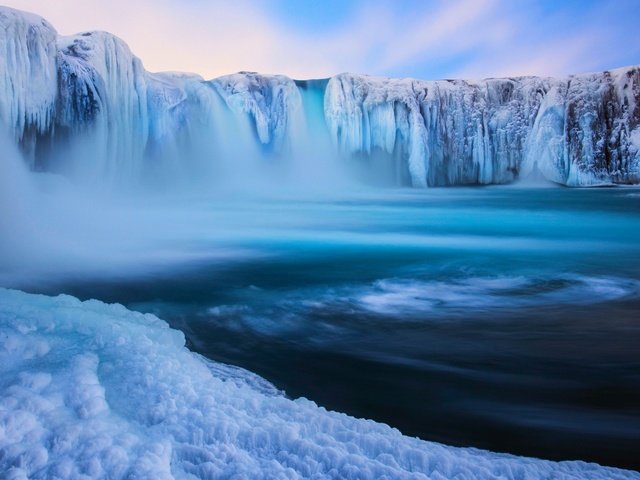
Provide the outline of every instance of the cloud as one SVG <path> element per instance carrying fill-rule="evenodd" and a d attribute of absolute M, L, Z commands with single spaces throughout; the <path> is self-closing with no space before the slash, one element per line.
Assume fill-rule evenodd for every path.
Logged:
<path fill-rule="evenodd" d="M 273 69 L 286 66 L 277 61 L 282 52 L 282 35 L 267 19 L 259 5 L 244 1 L 224 2 L 180 2 L 164 0 L 111 0 L 107 2 L 100 0 L 57 0 L 53 2 L 46 0 L 21 0 L 5 2 L 10 6 L 38 13 L 47 19 L 64 35 L 87 30 L 106 30 L 124 39 L 135 54 L 141 57 L 147 68 L 153 71 L 164 70 L 196 71 L 206 77 L 210 77 L 245 69 L 272 71 L 270 59 L 274 60 Z"/>
<path fill-rule="evenodd" d="M 501 41 L 485 44 L 482 48 L 478 48 L 474 59 L 465 62 L 452 72 L 454 76 L 471 77 L 533 75 L 561 75 L 602 70 L 640 63 L 640 36 L 634 26 L 639 16 L 637 7 L 635 13 L 624 0 L 616 2 L 600 3 L 582 8 L 556 8 L 541 10 L 525 3 L 519 4 L 520 8 L 508 13 L 503 21 L 509 24 L 508 33 Z"/>
<path fill-rule="evenodd" d="M 45 17 L 63 34 L 99 29 L 109 31 L 124 39 L 151 71 L 172 70 L 192 71 L 209 78 L 241 70 L 286 74 L 295 78 L 319 78 L 345 71 L 394 76 L 412 76 L 424 78 L 506 76 L 530 74 L 553 75 L 608 68 L 638 62 L 640 54 L 640 40 L 635 26 L 640 16 L 638 4 L 630 0 L 568 3 L 494 0 L 462 0 L 440 1 L 411 0 L 378 2 L 357 0 L 354 8 L 339 10 L 341 17 L 321 28 L 314 27 L 300 28 L 295 17 L 284 15 L 272 3 L 258 0 L 112 0 L 8 0 L 7 5 L 37 13 Z"/>
<path fill-rule="evenodd" d="M 384 52 L 378 68 L 387 70 L 420 57 L 428 56 L 432 58 L 456 54 L 470 48 L 484 37 L 493 35 L 491 28 L 484 28 L 479 32 L 473 28 L 481 22 L 487 21 L 496 6 L 496 0 L 465 0 L 443 4 L 437 9 L 427 9 L 422 12 L 411 11 L 405 18 L 398 19 L 396 23 L 399 27 L 385 44 Z M 470 34 L 469 28 L 473 29 Z"/>
<path fill-rule="evenodd" d="M 89 30 L 104 30 L 115 34 L 127 42 L 133 52 L 143 60 L 146 68 L 152 71 L 174 70 L 195 72 L 209 78 L 242 70 L 259 71 L 265 73 L 282 73 L 298 78 L 316 78 L 330 75 L 346 69 L 347 64 L 362 72 L 366 64 L 353 60 L 365 55 L 374 34 L 368 31 L 370 24 L 367 16 L 363 16 L 359 24 L 327 35 L 294 31 L 274 18 L 264 2 L 237 0 L 233 2 L 218 0 L 213 1 L 141 0 L 83 0 L 7 0 L 6 5 L 39 14 L 51 22 L 60 34 L 71 34 Z"/>

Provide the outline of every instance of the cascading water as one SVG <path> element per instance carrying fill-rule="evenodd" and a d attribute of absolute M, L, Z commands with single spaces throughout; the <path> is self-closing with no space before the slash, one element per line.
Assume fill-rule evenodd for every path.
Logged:
<path fill-rule="evenodd" d="M 301 108 L 295 120 L 296 129 L 294 142 L 289 163 L 291 171 L 289 176 L 292 183 L 301 183 L 303 188 L 334 188 L 348 185 L 348 172 L 333 143 L 327 126 L 324 111 L 324 101 L 326 88 L 328 83 L 328 79 L 295 81 L 301 100 Z"/>
<path fill-rule="evenodd" d="M 426 81 L 341 74 L 328 80 L 295 82 L 286 76 L 242 72 L 206 82 L 196 75 L 173 73 L 148 73 L 122 40 L 101 31 L 60 38 L 51 25 L 36 16 L 3 7 L 0 17 L 4 28 L 0 33 L 1 92 L 0 113 L 11 137 L 20 145 L 31 168 L 63 172 L 82 182 L 122 186 L 160 180 L 167 186 L 184 181 L 250 184 L 270 177 L 289 177 L 289 182 L 332 183 L 337 173 L 345 173 L 335 164 L 355 165 L 383 183 L 428 186 L 510 183 L 539 171 L 548 181 L 575 186 L 637 183 L 640 178 L 640 70 L 635 67 L 558 79 L 531 77 L 469 81 Z"/>

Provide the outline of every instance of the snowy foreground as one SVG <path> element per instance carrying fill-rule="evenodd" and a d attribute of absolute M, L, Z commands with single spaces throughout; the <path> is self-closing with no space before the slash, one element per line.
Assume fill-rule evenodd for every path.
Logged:
<path fill-rule="evenodd" d="M 44 478 L 263 478 L 488 479 L 640 479 L 640 474 L 581 462 L 552 462 L 469 449 L 454 448 L 406 437 L 388 426 L 327 411 L 306 399 L 289 400 L 264 380 L 240 369 L 211 363 L 186 349 L 184 335 L 153 316 L 132 312 L 119 305 L 107 305 L 94 300 L 83 302 L 66 295 L 54 298 L 0 289 L 0 470 L 3 479 Z"/>

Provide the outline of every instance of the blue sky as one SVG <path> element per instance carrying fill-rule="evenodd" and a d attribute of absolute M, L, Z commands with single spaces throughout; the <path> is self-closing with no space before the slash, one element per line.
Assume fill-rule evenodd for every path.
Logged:
<path fill-rule="evenodd" d="M 150 70 L 183 70 L 197 72 L 208 78 L 240 70 L 282 73 L 298 78 L 319 78 L 345 71 L 390 76 L 411 76 L 425 79 L 525 75 L 557 75 L 599 70 L 640 63 L 640 0 L 583 1 L 517 0 L 460 0 L 440 1 L 418 0 L 321 0 L 109 0 L 14 0 L 5 4 L 44 15 L 63 34 L 98 29 L 110 31 L 125 39 Z"/>
<path fill-rule="evenodd" d="M 315 32 L 320 35 L 328 35 L 357 24 L 364 12 L 379 10 L 382 29 L 387 28 L 377 48 L 372 48 L 365 63 L 368 72 L 385 75 L 436 78 L 460 76 L 518 74 L 518 72 L 556 74 L 606 69 L 640 62 L 640 0 L 597 1 L 593 0 L 542 1 L 524 0 L 501 1 L 441 2 L 418 0 L 378 1 L 347 1 L 332 0 L 315 2 L 307 1 L 277 0 L 272 3 L 274 17 L 286 27 L 305 33 Z M 460 20 L 439 37 L 423 33 L 441 27 L 443 22 Z M 380 54 L 392 57 L 397 52 L 397 61 L 380 62 Z M 402 50 L 414 42 L 416 46 L 405 54 Z M 460 18 L 472 8 L 468 18 Z M 406 40 L 398 42 L 397 36 Z M 525 66 L 530 63 L 534 70 Z"/>

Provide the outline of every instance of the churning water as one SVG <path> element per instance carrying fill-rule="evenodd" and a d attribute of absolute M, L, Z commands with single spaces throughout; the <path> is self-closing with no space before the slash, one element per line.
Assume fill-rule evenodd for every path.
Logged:
<path fill-rule="evenodd" d="M 271 196 L 267 198 L 177 198 L 169 204 L 146 199 L 107 221 L 95 219 L 91 232 L 82 231 L 85 252 L 71 262 L 60 249 L 44 275 L 32 274 L 5 281 L 33 291 L 57 292 L 121 303 L 133 309 L 155 313 L 186 333 L 192 349 L 213 359 L 242 366 L 267 378 L 293 397 L 305 396 L 329 408 L 385 422 L 408 434 L 446 443 L 550 458 L 595 460 L 603 464 L 639 468 L 637 454 L 640 426 L 640 189 L 587 189 L 490 187 L 417 190 L 360 190 L 339 196 Z M 91 261 L 90 250 L 101 262 Z"/>

